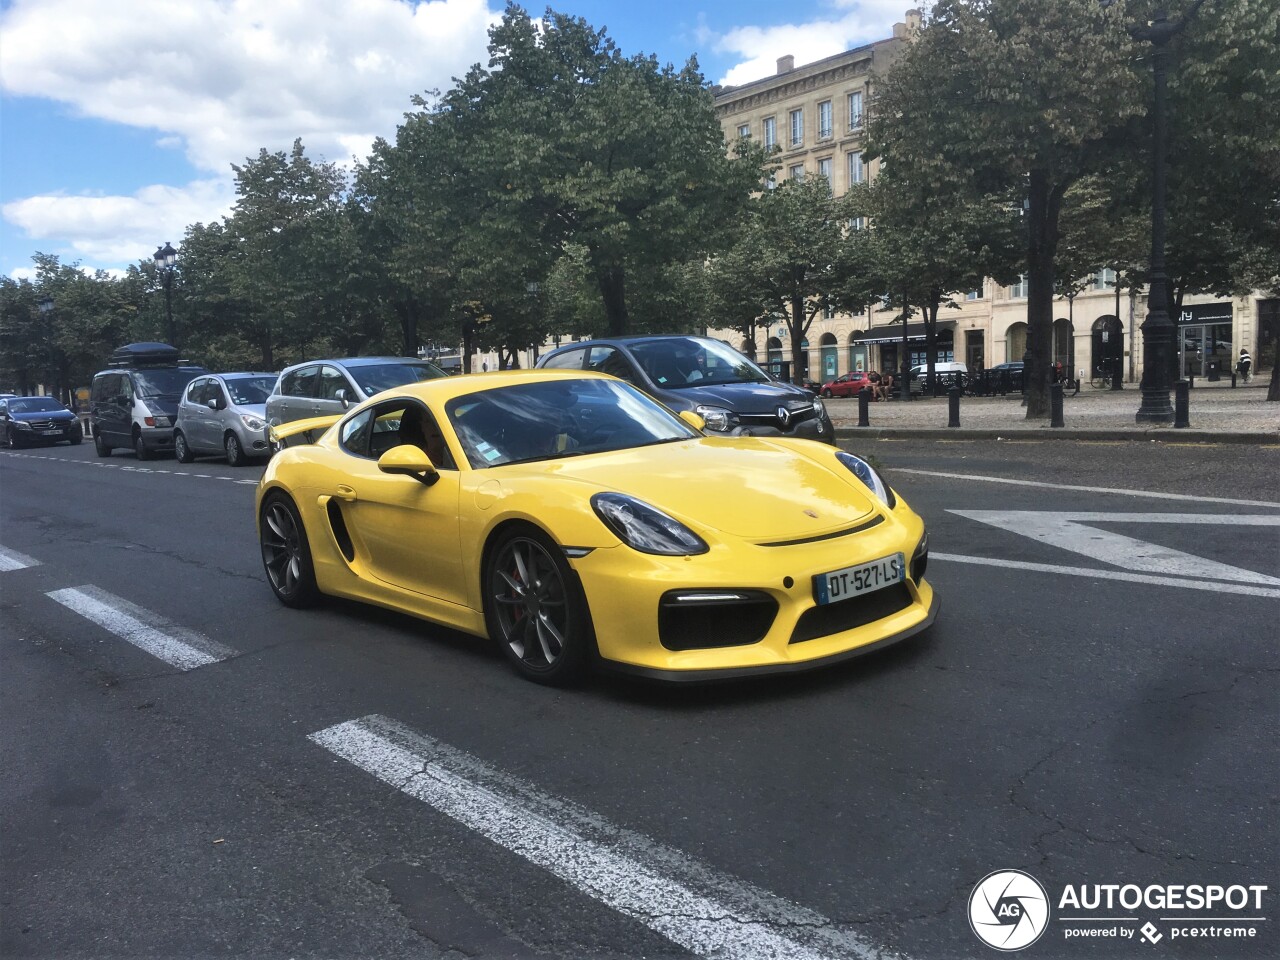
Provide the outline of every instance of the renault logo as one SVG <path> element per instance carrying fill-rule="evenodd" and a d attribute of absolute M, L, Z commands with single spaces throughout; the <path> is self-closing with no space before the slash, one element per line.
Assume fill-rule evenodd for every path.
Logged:
<path fill-rule="evenodd" d="M 780 424 L 784 428 L 788 425 L 791 415 L 787 408 L 780 405 L 776 410 L 776 414 Z"/>

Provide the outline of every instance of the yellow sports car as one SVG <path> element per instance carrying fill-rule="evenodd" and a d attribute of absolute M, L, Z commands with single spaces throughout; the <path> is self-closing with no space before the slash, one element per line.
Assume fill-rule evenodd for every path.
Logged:
<path fill-rule="evenodd" d="M 594 663 L 662 679 L 702 680 L 815 667 L 905 638 L 932 623 L 938 606 L 924 574 L 929 550 L 924 524 L 864 460 L 815 440 L 706 437 L 696 414 L 678 415 L 617 378 L 582 371 L 534 370 L 435 380 L 387 390 L 340 416 L 297 421 L 274 430 L 275 438 L 314 436 L 314 443 L 289 446 L 271 460 L 258 487 L 256 509 L 262 555 L 270 587 L 287 606 L 306 607 L 327 594 L 374 603 L 496 641 L 520 674 L 545 684 L 571 681 Z"/>

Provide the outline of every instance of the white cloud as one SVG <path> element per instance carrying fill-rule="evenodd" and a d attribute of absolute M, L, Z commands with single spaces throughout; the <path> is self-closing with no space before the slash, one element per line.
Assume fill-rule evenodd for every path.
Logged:
<path fill-rule="evenodd" d="M 766 27 L 748 26 L 735 27 L 713 38 L 714 47 L 718 52 L 741 58 L 717 83 L 739 85 L 775 75 L 777 58 L 790 54 L 794 56 L 797 67 L 892 35 L 893 24 L 903 21 L 905 12 L 913 6 L 906 0 L 830 0 L 831 16 L 802 23 L 780 24 Z"/>
<path fill-rule="evenodd" d="M 5 51 L 0 78 L 5 93 L 62 100 L 83 115 L 179 136 L 196 168 L 219 173 L 261 149 L 285 149 L 300 136 L 310 153 L 339 161 L 346 160 L 344 140 L 354 135 L 390 134 L 409 106 L 409 96 L 432 87 L 443 88 L 485 54 L 486 29 L 495 19 L 484 0 L 442 0 L 414 3 L 386 0 L 195 0 L 160 5 L 140 0 L 18 0 L 0 19 L 0 41 Z"/>
<path fill-rule="evenodd" d="M 286 150 L 300 137 L 311 157 L 347 164 L 353 155 L 363 159 L 375 135 L 391 137 L 415 93 L 447 88 L 475 62 L 486 60 L 487 27 L 499 19 L 484 0 L 188 0 L 160 5 L 140 0 L 14 0 L 0 14 L 0 89 L 7 95 L 41 98 L 66 104 L 77 115 L 154 131 L 157 144 L 181 149 L 196 170 L 219 178 L 186 185 L 147 187 L 130 196 L 35 196 L 5 204 L 2 215 L 34 239 L 59 238 L 63 250 L 114 265 L 135 262 L 160 235 L 179 240 L 186 224 L 215 217 L 229 208 L 231 165 L 266 150 Z"/>
<path fill-rule="evenodd" d="M 150 256 L 159 236 L 179 244 L 188 224 L 214 221 L 229 212 L 235 195 L 229 179 L 198 180 L 183 187 L 147 186 L 131 196 L 46 195 L 30 197 L 5 204 L 1 211 L 5 219 L 23 229 L 35 241 L 52 240 L 68 244 L 71 259 L 87 260 L 89 264 L 128 264 Z"/>

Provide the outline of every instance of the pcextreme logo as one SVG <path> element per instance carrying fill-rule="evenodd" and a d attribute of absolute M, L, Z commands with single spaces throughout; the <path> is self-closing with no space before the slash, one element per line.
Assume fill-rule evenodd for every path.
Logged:
<path fill-rule="evenodd" d="M 1001 870 L 987 875 L 974 888 L 969 898 L 968 913 L 971 927 L 980 940 L 998 950 L 1009 952 L 1023 949 L 1038 940 L 1047 928 L 1049 920 L 1049 900 L 1046 891 L 1033 876 L 1018 870 Z"/>
<path fill-rule="evenodd" d="M 1109 938 L 1138 941 L 1153 947 L 1168 937 L 1169 942 L 1184 939 L 1251 939 L 1258 936 L 1258 925 L 1265 922 L 1263 902 L 1268 886 L 1259 884 L 1107 884 L 1066 884 L 1057 900 L 1057 920 L 1064 940 Z M 1007 952 L 1024 949 L 1039 940 L 1050 923 L 1050 897 L 1037 879 L 1020 870 L 1000 870 L 987 875 L 974 888 L 967 903 L 970 925 L 977 938 L 995 949 Z M 1155 917 L 1141 915 L 1149 910 Z"/>

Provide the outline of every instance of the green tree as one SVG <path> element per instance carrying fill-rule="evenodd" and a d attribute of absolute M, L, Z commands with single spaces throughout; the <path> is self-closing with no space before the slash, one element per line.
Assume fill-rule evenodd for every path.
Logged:
<path fill-rule="evenodd" d="M 489 68 L 475 66 L 442 103 L 456 127 L 467 191 L 476 215 L 468 230 L 468 241 L 481 250 L 501 249 L 528 262 L 528 268 L 545 276 L 568 244 L 582 248 L 602 301 L 608 332 L 619 335 L 629 330 L 628 273 L 656 272 L 664 265 L 705 255 L 723 241 L 722 226 L 759 184 L 764 154 L 747 143 L 728 156 L 710 92 L 693 60 L 679 70 L 646 56 L 624 57 L 608 37 L 582 20 L 548 10 L 540 27 L 519 6 L 508 5 L 501 23 L 491 29 Z"/>
<path fill-rule="evenodd" d="M 1137 51 L 1126 33 L 1124 4 L 1105 6 L 1094 0 L 939 0 L 916 41 L 908 46 L 880 84 L 869 127 L 870 155 L 880 155 L 904 180 L 938 193 L 974 189 L 1025 203 L 1029 368 L 1028 419 L 1047 416 L 1055 258 L 1065 193 L 1078 179 L 1101 168 L 1129 136 L 1146 100 L 1133 64 Z"/>

